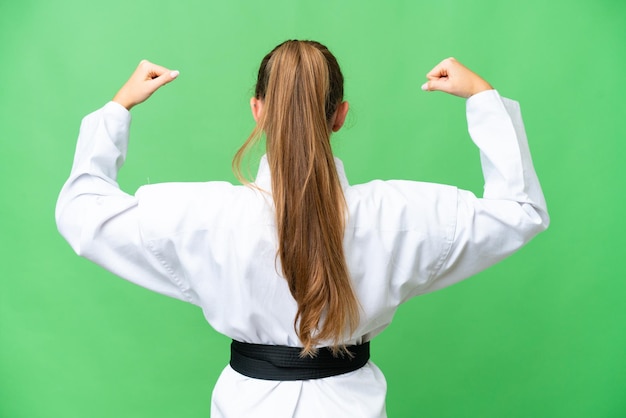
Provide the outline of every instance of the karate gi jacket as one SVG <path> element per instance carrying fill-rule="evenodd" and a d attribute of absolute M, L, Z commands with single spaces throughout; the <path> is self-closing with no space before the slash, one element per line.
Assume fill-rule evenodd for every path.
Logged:
<path fill-rule="evenodd" d="M 256 188 L 223 182 L 171 183 L 142 186 L 134 196 L 121 191 L 115 179 L 127 153 L 130 113 L 118 103 L 111 102 L 83 119 L 71 174 L 59 196 L 56 212 L 57 227 L 75 251 L 121 277 L 146 288 L 199 306 L 212 328 L 235 340 L 260 344 L 301 346 L 293 326 L 297 307 L 280 270 L 269 166 L 263 157 L 255 182 Z M 354 288 L 362 309 L 359 326 L 345 344 L 358 344 L 372 339 L 390 323 L 399 305 L 417 295 L 431 292 L 465 279 L 507 257 L 548 226 L 549 221 L 545 201 L 532 162 L 518 104 L 489 89 L 467 99 L 466 108 L 470 136 L 479 149 L 485 184 L 483 198 L 451 186 L 404 180 L 378 181 L 350 186 L 340 160 L 336 162 L 348 209 L 344 240 L 345 256 Z M 212 397 L 211 417 L 241 417 L 385 417 L 386 382 L 380 370 L 371 361 L 361 369 L 343 375 L 315 380 L 282 382 L 258 380 L 242 376 L 227 365 L 217 381 Z"/>

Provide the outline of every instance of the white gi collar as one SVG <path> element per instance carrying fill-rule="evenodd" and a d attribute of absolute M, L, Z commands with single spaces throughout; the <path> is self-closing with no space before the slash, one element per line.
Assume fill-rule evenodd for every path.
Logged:
<path fill-rule="evenodd" d="M 269 166 L 266 155 L 263 155 L 260 161 L 259 167 L 256 178 L 254 184 L 261 189 L 266 191 L 271 192 L 271 175 Z M 335 163 L 341 186 L 344 191 L 349 187 L 349 183 L 347 179 L 342 161 L 338 158 L 334 156 Z"/>

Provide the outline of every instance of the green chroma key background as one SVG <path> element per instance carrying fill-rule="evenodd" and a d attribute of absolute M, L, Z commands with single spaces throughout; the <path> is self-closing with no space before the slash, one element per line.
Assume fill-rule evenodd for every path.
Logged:
<path fill-rule="evenodd" d="M 0 276 L 0 418 L 208 417 L 212 386 L 228 360 L 228 340 L 207 326 L 198 308 L 151 293 L 119 279 L 75 255 L 58 234 L 54 222 L 54 201 L 69 172 L 81 117 L 107 103 L 143 57 L 181 71 L 180 78 L 134 111 L 129 156 L 119 178 L 123 189 L 132 193 L 142 184 L 169 181 L 235 180 L 230 169 L 232 155 L 254 127 L 248 105 L 261 57 L 284 39 L 316 39 L 328 45 L 342 64 L 351 111 L 346 128 L 332 138 L 336 153 L 343 159 L 351 183 L 397 178 L 447 183 L 481 193 L 482 183 L 478 154 L 467 135 L 463 99 L 419 90 L 425 75 L 438 61 L 452 55 L 489 80 L 502 94 L 520 101 L 535 164 L 553 217 L 551 228 L 514 256 L 471 279 L 403 305 L 389 329 L 373 342 L 373 359 L 388 377 L 388 415 L 396 417 L 626 417 L 626 296 L 625 191 L 626 89 L 626 3 L 616 0 L 580 1 L 394 1 L 380 2 L 312 0 L 131 2 L 118 0 L 98 2 L 24 0 L 0 3 L 0 174 L 2 201 L 0 207 L 2 272 Z"/>

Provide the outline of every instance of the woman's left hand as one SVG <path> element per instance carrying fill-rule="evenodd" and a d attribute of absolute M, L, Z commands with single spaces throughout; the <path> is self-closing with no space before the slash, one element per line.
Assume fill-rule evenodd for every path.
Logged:
<path fill-rule="evenodd" d="M 141 103 L 146 100 L 158 89 L 164 85 L 172 81 L 178 76 L 179 72 L 170 70 L 158 65 L 152 63 L 146 60 L 142 60 L 130 78 L 118 92 L 112 100 L 120 104 L 129 110 L 134 106 Z"/>

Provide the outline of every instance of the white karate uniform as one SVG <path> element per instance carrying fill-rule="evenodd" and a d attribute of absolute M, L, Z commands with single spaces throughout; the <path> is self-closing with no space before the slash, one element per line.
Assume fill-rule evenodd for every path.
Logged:
<path fill-rule="evenodd" d="M 277 242 L 268 163 L 262 159 L 255 184 L 263 190 L 221 182 L 156 184 L 141 187 L 134 197 L 120 190 L 116 182 L 117 173 L 125 158 L 130 120 L 130 112 L 112 101 L 83 119 L 71 174 L 59 197 L 56 214 L 59 230 L 75 251 L 127 280 L 154 291 L 198 305 L 213 328 L 229 337 L 244 342 L 275 345 L 301 346 L 293 326 L 297 306 L 288 289 L 276 257 Z M 349 186 L 340 160 L 336 161 L 349 212 L 344 240 L 346 260 L 362 310 L 359 328 L 345 343 L 356 344 L 372 339 L 389 324 L 399 305 L 412 297 L 448 286 L 480 271 L 511 254 L 548 226 L 549 220 L 542 191 L 534 171 L 517 102 L 502 98 L 494 89 L 473 96 L 467 100 L 467 116 L 470 134 L 479 149 L 485 180 L 484 198 L 450 186 L 409 181 L 377 181 Z M 282 382 L 251 379 L 226 366 L 215 387 L 212 399 L 212 417 L 385 417 L 386 382 L 380 370 L 372 362 L 352 373 L 315 380 Z"/>

